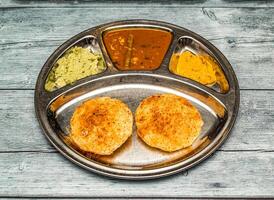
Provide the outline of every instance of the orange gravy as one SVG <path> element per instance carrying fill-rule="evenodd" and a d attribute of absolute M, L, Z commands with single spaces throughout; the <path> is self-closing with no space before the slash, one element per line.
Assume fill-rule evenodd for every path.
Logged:
<path fill-rule="evenodd" d="M 125 29 L 113 30 L 106 32 L 103 37 L 104 44 L 109 55 L 113 63 L 118 69 L 123 70 L 152 70 L 157 69 L 160 65 L 169 47 L 172 37 L 172 33 L 168 31 L 156 29 L 148 28 L 131 28 Z"/>

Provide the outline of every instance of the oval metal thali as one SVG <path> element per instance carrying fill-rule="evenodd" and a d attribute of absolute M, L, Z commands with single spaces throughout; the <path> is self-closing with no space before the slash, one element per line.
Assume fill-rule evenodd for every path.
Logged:
<path fill-rule="evenodd" d="M 125 179 L 151 179 L 170 175 L 192 167 L 206 158 L 220 146 L 227 137 L 236 119 L 239 106 L 239 88 L 236 76 L 230 64 L 221 52 L 208 41 L 195 33 L 181 27 L 164 22 L 145 20 L 126 20 L 105 24 L 87 30 L 73 37 L 60 46 L 49 58 L 44 65 L 37 80 L 35 92 L 35 106 L 37 117 L 42 128 L 50 142 L 66 157 L 78 165 L 97 173 L 113 177 Z M 204 123 L 201 133 L 192 146 L 172 153 L 168 153 L 149 147 L 140 140 L 136 134 L 136 128 L 134 124 L 132 137 L 110 156 L 100 156 L 83 152 L 72 145 L 67 138 L 70 128 L 70 119 L 76 106 L 88 99 L 99 96 L 108 96 L 120 99 L 127 104 L 133 113 L 142 99 L 157 93 L 172 93 L 188 99 L 201 113 Z M 152 71 L 120 71 L 115 68 L 108 54 L 103 42 L 102 36 L 105 31 L 123 28 L 138 28 L 136 27 L 158 29 L 170 31 L 173 36 L 172 41 L 160 67 Z M 81 79 L 71 84 L 51 92 L 45 91 L 45 81 L 56 60 L 67 50 L 75 45 L 89 48 L 93 52 L 101 52 L 105 61 L 107 68 L 104 72 Z M 202 51 L 213 57 L 217 61 L 229 83 L 229 90 L 223 93 L 189 79 L 173 74 L 169 69 L 169 64 L 172 54 L 179 49 L 186 48 L 194 52 Z"/>

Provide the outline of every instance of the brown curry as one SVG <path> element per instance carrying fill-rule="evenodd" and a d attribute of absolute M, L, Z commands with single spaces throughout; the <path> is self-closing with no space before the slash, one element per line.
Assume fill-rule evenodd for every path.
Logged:
<path fill-rule="evenodd" d="M 116 67 L 121 70 L 153 70 L 159 67 L 166 53 L 171 41 L 172 37 L 171 32 L 163 30 L 148 28 L 131 28 L 125 29 L 113 30 L 106 32 L 103 37 L 104 44 L 111 59 L 115 66 Z"/>

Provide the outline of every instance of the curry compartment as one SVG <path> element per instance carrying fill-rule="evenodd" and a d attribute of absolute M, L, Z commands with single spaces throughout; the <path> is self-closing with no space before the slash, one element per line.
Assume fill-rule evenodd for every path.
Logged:
<path fill-rule="evenodd" d="M 173 34 L 169 30 L 157 28 L 149 27 L 137 27 L 135 28 L 131 27 L 126 28 L 120 28 L 110 30 L 106 30 L 103 34 L 103 39 L 104 45 L 109 56 L 114 66 L 119 70 L 154 70 L 159 68 L 164 58 L 172 40 Z"/>
<path fill-rule="evenodd" d="M 94 36 L 89 35 L 82 38 L 71 45 L 57 58 L 52 67 L 47 77 L 45 84 L 45 89 L 50 92 L 58 89 L 70 84 L 74 84 L 78 80 L 85 78 L 89 76 L 94 75 L 101 73 L 106 69 L 106 65 L 104 60 L 102 54 L 100 47 L 97 40 Z"/>
<path fill-rule="evenodd" d="M 170 60 L 169 66 L 169 70 L 173 73 L 178 75 L 184 77 L 191 79 L 209 87 L 210 87 L 216 91 L 223 93 L 226 93 L 229 89 L 229 84 L 225 75 L 220 65 L 214 57 L 210 54 L 208 49 L 199 42 L 195 40 L 190 37 L 181 37 L 178 41 Z"/>

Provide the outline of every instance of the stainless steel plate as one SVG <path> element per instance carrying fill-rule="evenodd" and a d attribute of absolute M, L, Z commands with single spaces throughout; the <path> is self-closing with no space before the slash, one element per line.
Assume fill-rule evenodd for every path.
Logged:
<path fill-rule="evenodd" d="M 228 135 L 236 119 L 239 105 L 239 86 L 233 69 L 222 53 L 206 40 L 200 36 L 186 29 L 165 22 L 142 20 L 129 20 L 110 23 L 89 29 L 73 37 L 59 47 L 49 58 L 43 67 L 37 80 L 35 95 L 35 107 L 38 119 L 47 137 L 54 146 L 65 156 L 77 164 L 92 171 L 117 178 L 130 179 L 150 179 L 169 175 L 190 168 L 206 158 L 220 146 Z M 98 96 L 110 96 L 120 99 L 126 103 L 134 113 L 141 100 L 156 93 L 172 93 L 183 97 L 187 99 L 198 108 L 205 123 L 199 136 L 191 147 L 171 153 L 167 153 L 150 147 L 143 143 L 136 135 L 136 128 L 134 127 L 133 136 L 111 156 L 100 156 L 82 152 L 71 144 L 67 138 L 70 128 L 69 122 L 75 107 L 85 100 Z M 102 41 L 102 33 L 107 30 L 128 27 L 146 27 L 164 29 L 170 31 L 173 35 L 173 39 L 168 51 L 160 67 L 153 71 L 119 71 L 113 66 Z M 75 45 L 87 47 L 94 52 L 102 52 L 107 68 L 103 73 L 81 79 L 72 84 L 48 93 L 44 88 L 47 76 L 57 59 L 68 49 Z M 170 59 L 173 53 L 181 50 L 184 48 L 196 53 L 202 51 L 213 57 L 221 67 L 229 83 L 229 91 L 224 93 L 191 80 L 172 74 L 168 68 Z M 182 37 L 184 42 L 182 45 Z"/>

